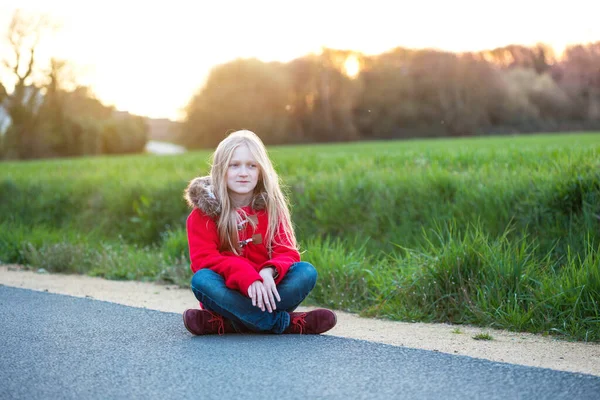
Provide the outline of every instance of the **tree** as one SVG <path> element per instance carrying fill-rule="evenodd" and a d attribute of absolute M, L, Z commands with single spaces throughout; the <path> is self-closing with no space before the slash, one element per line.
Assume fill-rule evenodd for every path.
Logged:
<path fill-rule="evenodd" d="M 119 114 L 111 107 L 105 106 L 92 95 L 88 88 L 78 87 L 70 91 L 65 87 L 69 84 L 73 85 L 75 80 L 66 61 L 51 59 L 47 69 L 41 68 L 36 57 L 41 38 L 48 31 L 56 28 L 43 16 L 26 17 L 17 10 L 13 15 L 8 31 L 8 42 L 12 50 L 12 56 L 3 60 L 3 64 L 8 71 L 14 88 L 9 94 L 8 83 L 0 84 L 0 104 L 9 116 L 11 122 L 1 142 L 3 158 L 25 159 L 30 158 L 75 156 L 80 155 L 108 153 L 124 153 L 143 152 L 149 132 L 143 118 L 123 113 Z"/>
<path fill-rule="evenodd" d="M 3 141 L 5 157 L 12 158 L 31 158 L 36 152 L 36 147 L 40 147 L 37 139 L 39 119 L 38 113 L 41 103 L 40 87 L 34 84 L 34 78 L 36 59 L 36 52 L 42 36 L 46 31 L 53 28 L 48 19 L 41 16 L 27 17 L 17 10 L 13 15 L 7 33 L 8 42 L 12 51 L 12 58 L 3 59 L 2 63 L 11 75 L 14 82 L 14 89 L 9 95 L 6 82 L 1 84 L 0 95 L 3 99 L 2 105 L 11 119 L 11 124 Z"/>
<path fill-rule="evenodd" d="M 495 107 L 502 98 L 501 82 L 499 74 L 489 63 L 470 54 L 457 54 L 432 50 L 410 50 L 398 48 L 387 53 L 373 58 L 366 63 L 366 68 L 362 75 L 364 90 L 361 101 L 356 110 L 357 123 L 363 136 L 369 138 L 387 138 L 456 135 L 471 135 L 481 133 L 493 123 Z"/>
<path fill-rule="evenodd" d="M 189 147 L 214 147 L 231 131 L 241 129 L 250 129 L 259 134 L 265 143 L 285 143 L 288 137 L 290 117 L 286 106 L 290 104 L 290 80 L 287 72 L 281 63 L 264 63 L 255 59 L 239 59 L 216 67 L 211 71 L 205 85 L 193 98 L 187 106 L 187 116 L 182 128 L 182 142 Z"/>
<path fill-rule="evenodd" d="M 600 121 L 600 41 L 586 45 L 576 45 L 567 47 L 564 53 L 562 62 L 554 72 L 554 76 L 575 103 L 577 111 L 575 117 L 579 119 Z"/>
<path fill-rule="evenodd" d="M 354 53 L 348 51 L 328 49 L 324 49 L 320 55 L 308 55 L 292 61 L 286 66 L 292 82 L 290 112 L 292 120 L 292 132 L 294 137 L 301 141 L 321 142 L 355 140 L 359 139 L 359 132 L 355 125 L 353 113 L 361 88 L 360 81 L 353 81 L 343 73 L 345 61 Z"/>
<path fill-rule="evenodd" d="M 549 71 L 556 62 L 556 56 L 553 49 L 549 45 L 542 43 L 538 43 L 532 47 L 528 47 L 521 45 L 510 45 L 479 53 L 486 60 L 507 69 L 514 68 L 530 68 L 534 70 L 539 74 Z"/>

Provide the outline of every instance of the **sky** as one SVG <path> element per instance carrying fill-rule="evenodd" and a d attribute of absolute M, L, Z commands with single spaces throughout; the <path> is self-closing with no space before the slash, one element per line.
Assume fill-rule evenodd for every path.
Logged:
<path fill-rule="evenodd" d="M 600 6 L 593 0 L 571 0 L 567 2 L 551 0 L 511 0 L 495 1 L 455 0 L 451 1 L 329 0 L 293 2 L 267 0 L 191 1 L 176 0 L 143 2 L 122 0 L 87 1 L 75 2 L 68 0 L 2 0 L 0 7 L 0 59 L 11 54 L 4 37 L 13 11 L 18 8 L 27 13 L 44 13 L 60 27 L 54 34 L 48 34 L 40 45 L 40 61 L 52 56 L 67 60 L 77 83 L 90 86 L 97 97 L 104 103 L 135 114 L 159 118 L 182 119 L 184 106 L 202 86 L 212 66 L 238 58 L 255 57 L 264 61 L 287 61 L 319 50 L 323 47 L 354 50 L 367 54 L 377 54 L 399 46 L 414 48 L 434 48 L 457 52 L 490 49 L 511 44 L 533 45 L 539 41 L 552 45 L 559 54 L 569 44 L 594 42 L 600 40 L 600 26 L 597 22 Z M 6 69 L 0 75 L 6 77 Z"/>

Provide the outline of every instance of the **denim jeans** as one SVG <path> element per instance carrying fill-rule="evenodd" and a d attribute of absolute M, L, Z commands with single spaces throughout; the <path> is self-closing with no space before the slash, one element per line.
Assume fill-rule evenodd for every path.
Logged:
<path fill-rule="evenodd" d="M 224 279 L 221 275 L 209 269 L 201 269 L 194 274 L 191 283 L 191 287 L 195 296 L 202 304 L 204 309 L 215 312 L 231 321 L 235 329 L 239 332 L 249 331 L 258 332 L 282 333 L 290 324 L 290 313 L 297 308 L 315 286 L 317 277 L 317 270 L 308 262 L 298 262 L 293 264 L 277 287 L 281 299 L 280 303 L 275 299 L 277 309 L 270 313 L 252 305 L 252 300 L 240 292 L 226 287 Z"/>

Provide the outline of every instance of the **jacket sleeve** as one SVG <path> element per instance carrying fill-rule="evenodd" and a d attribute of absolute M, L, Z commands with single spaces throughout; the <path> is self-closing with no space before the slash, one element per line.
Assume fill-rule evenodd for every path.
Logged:
<path fill-rule="evenodd" d="M 224 277 L 226 286 L 231 289 L 235 289 L 248 296 L 248 287 L 254 282 L 258 280 L 262 281 L 261 277 L 254 267 L 245 258 L 231 254 L 224 254 L 219 251 L 219 241 L 216 223 L 209 217 L 204 214 L 198 209 L 194 209 L 187 219 L 187 234 L 191 264 L 191 268 L 194 273 L 201 269 L 208 268 L 218 273 Z"/>
<path fill-rule="evenodd" d="M 272 250 L 272 258 L 261 265 L 260 264 L 259 271 L 266 267 L 271 266 L 275 267 L 277 273 L 277 277 L 274 283 L 279 284 L 291 266 L 293 264 L 300 261 L 300 255 L 297 249 L 292 246 L 284 232 L 281 223 L 278 230 L 278 231 L 274 238 L 274 242 Z"/>

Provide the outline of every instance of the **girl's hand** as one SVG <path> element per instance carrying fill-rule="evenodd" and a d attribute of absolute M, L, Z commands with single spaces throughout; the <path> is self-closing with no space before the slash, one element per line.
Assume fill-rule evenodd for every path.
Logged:
<path fill-rule="evenodd" d="M 267 305 L 267 309 L 272 313 L 271 306 L 269 303 L 267 292 L 262 282 L 257 280 L 250 285 L 248 289 L 248 295 L 252 300 L 252 305 L 260 308 L 264 313 L 265 309 L 265 304 Z"/>
<path fill-rule="evenodd" d="M 266 291 L 268 297 L 266 298 L 268 299 L 266 303 L 270 313 L 271 311 L 276 309 L 275 297 L 279 301 L 281 301 L 273 276 L 274 272 L 274 268 L 263 268 L 259 273 L 263 280 L 263 285 Z"/>

